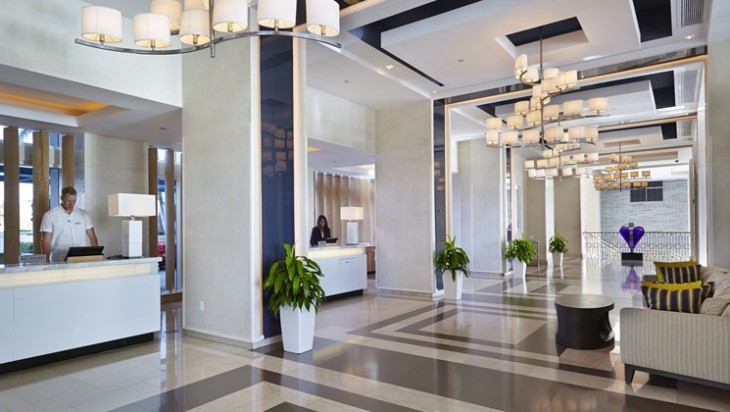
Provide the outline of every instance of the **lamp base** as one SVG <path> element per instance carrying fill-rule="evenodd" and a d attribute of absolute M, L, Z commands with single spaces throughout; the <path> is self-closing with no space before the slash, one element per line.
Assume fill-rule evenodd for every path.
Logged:
<path fill-rule="evenodd" d="M 126 258 L 131 258 L 142 257 L 143 227 L 141 220 L 123 220 L 122 241 L 122 255 Z"/>
<path fill-rule="evenodd" d="M 347 223 L 347 237 L 346 244 L 350 245 L 354 245 L 359 244 L 358 227 L 358 221 L 351 222 L 353 221 Z"/>

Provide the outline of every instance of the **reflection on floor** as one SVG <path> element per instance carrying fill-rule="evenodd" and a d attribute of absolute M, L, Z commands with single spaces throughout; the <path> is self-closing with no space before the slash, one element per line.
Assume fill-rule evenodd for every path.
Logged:
<path fill-rule="evenodd" d="M 185 336 L 181 332 L 181 308 L 172 306 L 161 313 L 162 331 L 155 342 L 0 377 L 0 411 L 171 411 L 184 410 L 207 411 L 561 411 L 730 411 L 730 392 L 679 381 L 654 378 L 638 371 L 632 386 L 624 385 L 621 361 L 618 311 L 623 307 L 641 305 L 638 277 L 653 270 L 649 264 L 633 268 L 567 259 L 562 269 L 529 267 L 526 280 L 475 273 L 465 283 L 464 299 L 457 303 L 376 296 L 372 279 L 367 294 L 328 303 L 318 314 L 315 350 L 298 356 L 283 353 L 279 343 L 253 351 Z M 616 306 L 610 315 L 616 338 L 616 346 L 597 350 L 576 350 L 557 347 L 553 338 L 557 325 L 553 301 L 556 296 L 570 293 L 597 293 L 613 298 Z"/>

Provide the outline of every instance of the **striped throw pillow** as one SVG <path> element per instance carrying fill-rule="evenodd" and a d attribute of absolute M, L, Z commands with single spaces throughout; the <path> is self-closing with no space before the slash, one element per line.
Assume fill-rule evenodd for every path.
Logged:
<path fill-rule="evenodd" d="M 701 305 L 702 285 L 701 281 L 689 283 L 679 283 L 671 284 L 643 281 L 641 286 L 647 307 L 651 309 L 690 313 L 698 313 Z"/>
<path fill-rule="evenodd" d="M 654 261 L 655 271 L 657 275 L 660 282 L 664 282 L 662 268 L 676 268 L 696 266 L 699 264 L 694 260 L 688 260 L 690 261 L 672 262 L 668 262 Z"/>
<path fill-rule="evenodd" d="M 700 270 L 701 266 L 697 264 L 690 266 L 665 266 L 659 267 L 659 271 L 657 272 L 658 280 L 664 283 L 686 283 L 700 281 Z"/>

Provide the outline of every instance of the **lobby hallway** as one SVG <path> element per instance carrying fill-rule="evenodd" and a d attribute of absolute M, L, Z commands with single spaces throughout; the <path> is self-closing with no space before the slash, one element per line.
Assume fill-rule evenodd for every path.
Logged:
<path fill-rule="evenodd" d="M 562 269 L 528 267 L 527 279 L 475 273 L 465 281 L 463 301 L 432 301 L 376 295 L 373 277 L 365 295 L 336 300 L 324 305 L 318 316 L 314 351 L 299 355 L 284 353 L 279 342 L 253 351 L 183 335 L 181 325 L 182 314 L 179 305 L 166 307 L 161 314 L 162 331 L 154 342 L 0 376 L 0 412 L 52 411 L 57 412 L 100 411 L 441 411 L 730 411 L 730 392 L 671 379 L 655 378 L 638 371 L 632 385 L 626 385 L 620 360 L 619 310 L 628 306 L 642 306 L 637 278 L 654 270 L 648 262 L 632 271 L 616 262 L 606 264 L 567 258 Z M 554 301 L 557 296 L 574 293 L 593 293 L 612 297 L 616 306 L 609 314 L 616 337 L 615 346 L 597 350 L 579 350 L 560 348 L 554 340 L 557 324 Z"/>

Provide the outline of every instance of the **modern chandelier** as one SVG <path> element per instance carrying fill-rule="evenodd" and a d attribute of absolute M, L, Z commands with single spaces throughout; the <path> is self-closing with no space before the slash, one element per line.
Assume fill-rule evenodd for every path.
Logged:
<path fill-rule="evenodd" d="M 339 7 L 335 0 L 306 0 L 307 32 L 290 30 L 296 25 L 297 0 L 257 0 L 257 22 L 259 26 L 269 28 L 256 31 L 249 29 L 249 8 L 252 0 L 184 0 L 184 6 L 177 0 L 152 0 L 150 13 L 137 14 L 133 19 L 134 48 L 109 45 L 122 42 L 122 16 L 120 10 L 99 6 L 89 6 L 82 8 L 82 38 L 74 40 L 78 44 L 116 52 L 153 55 L 171 55 L 211 49 L 211 57 L 215 57 L 215 44 L 234 39 L 256 36 L 286 36 L 316 41 L 337 48 L 342 46 L 331 38 L 339 35 Z M 182 47 L 168 49 L 172 44 L 172 35 L 176 35 Z"/>
<path fill-rule="evenodd" d="M 551 98 L 568 91 L 578 88 L 578 75 L 576 70 L 562 72 L 557 68 L 543 68 L 543 47 L 542 28 L 540 28 L 540 61 L 538 66 L 529 66 L 527 55 L 519 55 L 515 60 L 514 68 L 515 78 L 525 85 L 531 87 L 531 99 L 514 103 L 514 113 L 504 119 L 497 117 L 486 119 L 486 139 L 488 147 L 520 147 L 549 145 L 552 150 L 559 152 L 578 149 L 582 143 L 595 143 L 598 138 L 598 126 L 573 126 L 566 129 L 560 124 L 563 121 L 607 114 L 608 108 L 607 98 L 602 97 L 589 99 L 586 106 L 582 99 L 567 101 L 562 104 L 550 104 Z"/>
<path fill-rule="evenodd" d="M 614 153 L 609 155 L 609 161 L 615 165 L 605 167 L 600 173 L 593 176 L 594 186 L 596 190 L 618 190 L 634 188 L 648 187 L 648 182 L 651 178 L 651 170 L 638 170 L 639 167 L 637 162 L 633 160 L 632 156 L 622 154 L 621 149 L 621 144 L 619 141 L 619 150 L 618 154 Z"/>

